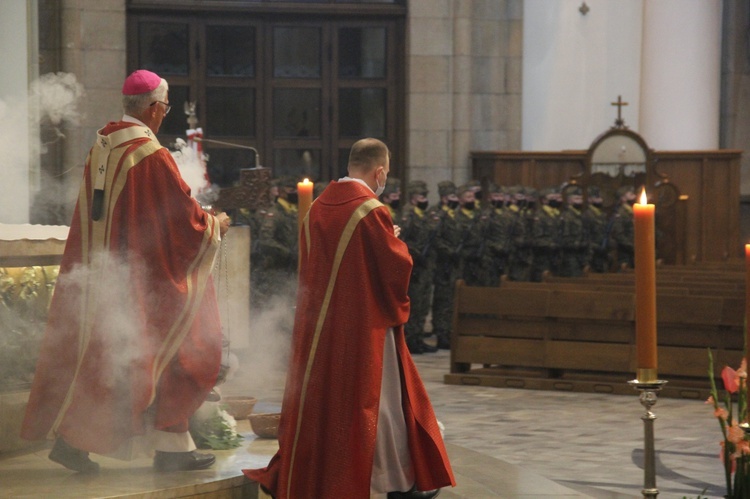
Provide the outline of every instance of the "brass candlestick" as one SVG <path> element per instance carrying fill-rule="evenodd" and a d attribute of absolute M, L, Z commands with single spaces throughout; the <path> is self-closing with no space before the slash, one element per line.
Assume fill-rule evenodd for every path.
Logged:
<path fill-rule="evenodd" d="M 643 381 L 636 379 L 628 382 L 632 387 L 640 392 L 639 400 L 641 404 L 646 410 L 645 414 L 641 418 L 644 423 L 644 487 L 642 490 L 643 497 L 649 499 L 656 499 L 659 491 L 656 485 L 655 455 L 654 434 L 654 420 L 657 418 L 651 409 L 657 402 L 657 394 L 667 382 L 666 380 Z"/>

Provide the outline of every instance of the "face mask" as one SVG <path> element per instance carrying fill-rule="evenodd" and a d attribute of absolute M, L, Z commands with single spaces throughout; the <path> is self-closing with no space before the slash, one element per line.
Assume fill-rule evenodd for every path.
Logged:
<path fill-rule="evenodd" d="M 475 199 L 477 200 L 481 200 L 483 195 L 481 190 L 475 192 Z"/>
<path fill-rule="evenodd" d="M 577 210 L 581 210 L 583 206 L 582 203 L 574 203 L 572 206 Z"/>
<path fill-rule="evenodd" d="M 400 205 L 400 199 L 395 199 L 397 200 L 391 200 L 389 203 L 390 207 L 395 210 L 399 209 Z"/>
<path fill-rule="evenodd" d="M 416 206 L 421 210 L 423 211 L 427 209 L 428 207 L 428 201 L 421 201 L 423 202 L 418 202 Z"/>
<path fill-rule="evenodd" d="M 459 202 L 456 200 L 449 200 L 447 203 L 448 207 L 451 209 L 455 209 L 459 206 Z"/>
<path fill-rule="evenodd" d="M 525 206 L 526 208 L 530 209 L 534 209 L 536 205 L 536 202 L 534 201 L 526 201 Z"/>
<path fill-rule="evenodd" d="M 504 201 L 500 200 L 494 200 L 493 199 L 492 204 L 495 208 L 502 208 L 504 205 Z"/>
<path fill-rule="evenodd" d="M 559 208 L 560 206 L 560 202 L 556 200 L 550 200 L 549 199 L 548 204 L 551 208 Z"/>
<path fill-rule="evenodd" d="M 377 188 L 375 192 L 375 196 L 379 197 L 383 194 L 385 187 L 385 186 L 387 179 L 387 175 L 385 180 L 382 185 L 379 183 L 378 178 L 376 178 Z"/>
<path fill-rule="evenodd" d="M 292 204 L 297 204 L 298 202 L 298 193 L 296 192 L 292 192 L 294 193 L 288 193 L 287 196 L 287 201 Z"/>
<path fill-rule="evenodd" d="M 470 202 L 464 203 L 462 207 L 467 210 L 474 210 L 475 206 L 475 202 L 471 201 L 473 202 Z"/>

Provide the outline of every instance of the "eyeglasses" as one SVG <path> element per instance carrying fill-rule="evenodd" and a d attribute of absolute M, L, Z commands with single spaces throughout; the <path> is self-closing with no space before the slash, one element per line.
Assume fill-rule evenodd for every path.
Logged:
<path fill-rule="evenodd" d="M 170 113 L 171 107 L 172 106 L 167 103 L 162 101 L 154 101 L 148 106 L 153 106 L 157 103 L 163 104 L 165 106 L 165 110 L 164 114 L 166 115 Z"/>

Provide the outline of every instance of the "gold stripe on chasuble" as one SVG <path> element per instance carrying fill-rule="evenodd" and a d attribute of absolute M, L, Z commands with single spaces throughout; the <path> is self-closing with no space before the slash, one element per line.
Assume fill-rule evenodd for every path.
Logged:
<path fill-rule="evenodd" d="M 384 205 L 374 197 L 363 203 L 353 212 L 343 231 L 337 247 L 326 291 L 317 320 L 303 380 L 297 417 L 297 422 L 292 449 L 287 487 L 287 491 L 291 491 L 291 486 L 296 452 L 305 404 L 307 388 L 322 328 L 325 321 L 342 259 L 358 223 L 374 209 Z M 308 239 L 308 252 L 309 254 L 310 243 Z"/>
<path fill-rule="evenodd" d="M 107 249 L 110 243 L 110 233 L 113 207 L 125 185 L 129 169 L 138 165 L 140 161 L 160 148 L 159 142 L 148 141 L 125 157 L 128 147 L 115 147 L 110 154 L 109 163 L 118 167 L 107 168 L 106 185 L 111 187 L 105 190 L 104 206 L 106 206 L 107 217 L 95 222 L 90 218 L 89 194 L 86 184 L 82 184 L 79 194 L 79 221 L 81 228 L 81 244 L 82 258 L 81 263 L 85 268 L 84 277 L 87 283 L 82 288 L 80 303 L 80 318 L 78 337 L 78 354 L 74 375 L 55 421 L 52 426 L 52 431 L 56 431 L 72 401 L 73 392 L 90 339 L 98 303 L 101 296 L 100 287 L 103 283 L 102 275 L 107 264 Z M 98 163 L 100 150 L 95 146 L 87 157 L 89 166 Z M 93 192 L 93 181 L 91 187 Z"/>
<path fill-rule="evenodd" d="M 189 267 L 186 280 L 187 286 L 187 294 L 185 304 L 169 331 L 165 340 L 155 358 L 154 367 L 152 374 L 152 390 L 149 405 L 154 401 L 158 380 L 169 363 L 176 353 L 189 330 L 199 309 L 200 301 L 203 296 L 212 269 L 214 265 L 218 247 L 220 243 L 219 236 L 220 232 L 218 219 L 212 215 L 207 215 L 209 224 L 204 232 L 199 252 Z"/>

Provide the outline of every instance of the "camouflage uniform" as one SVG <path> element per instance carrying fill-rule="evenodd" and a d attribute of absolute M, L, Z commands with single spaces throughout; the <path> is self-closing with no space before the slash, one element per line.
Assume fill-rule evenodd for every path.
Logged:
<path fill-rule="evenodd" d="M 531 266 L 533 259 L 531 244 L 534 210 L 526 207 L 526 191 L 532 192 L 532 197 L 536 198 L 536 191 L 519 186 L 509 189 L 509 195 L 515 199 L 515 203 L 508 205 L 509 214 L 511 221 L 511 226 L 509 230 L 512 243 L 508 266 L 508 279 L 515 281 L 529 281 Z"/>
<path fill-rule="evenodd" d="M 435 351 L 434 347 L 426 345 L 423 340 L 425 320 L 429 312 L 432 282 L 432 264 L 430 256 L 430 246 L 434 237 L 432 220 L 425 209 L 421 209 L 410 202 L 403 207 L 400 224 L 401 228 L 400 238 L 407 244 L 413 263 L 408 292 L 411 306 L 409 319 L 405 326 L 405 336 L 407 344 L 411 353 L 422 353 L 428 351 Z M 411 199 L 412 194 L 421 194 L 426 196 L 428 192 L 424 182 L 414 181 L 407 186 L 407 196 Z"/>
<path fill-rule="evenodd" d="M 583 270 L 586 265 L 589 247 L 587 236 L 584 226 L 580 205 L 577 207 L 569 203 L 560 215 L 560 262 L 557 271 L 558 275 L 566 277 L 578 277 L 583 275 Z M 572 191 L 580 195 L 580 189 Z"/>
<path fill-rule="evenodd" d="M 608 242 L 610 225 L 605 214 L 600 207 L 595 206 L 590 202 L 591 198 L 600 196 L 598 188 L 594 187 L 589 187 L 589 202 L 588 206 L 582 215 L 585 230 L 589 245 L 588 266 L 592 272 L 602 273 L 609 271 L 609 246 Z"/>
<path fill-rule="evenodd" d="M 531 271 L 531 280 L 535 282 L 541 282 L 544 272 L 556 273 L 559 256 L 560 218 L 558 208 L 544 204 L 536 210 L 533 223 L 531 244 L 533 252 L 533 261 Z M 554 193 L 554 190 L 547 189 L 542 195 L 546 197 L 549 194 Z"/>
<path fill-rule="evenodd" d="M 460 276 L 469 286 L 484 286 L 483 254 L 486 247 L 483 235 L 487 217 L 481 213 L 477 202 L 475 201 L 474 209 L 460 208 L 455 211 L 455 220 L 460 234 L 458 250 Z M 466 185 L 459 188 L 459 194 L 467 190 L 472 190 L 471 186 Z"/>
<path fill-rule="evenodd" d="M 433 278 L 434 289 L 433 293 L 432 314 L 433 331 L 437 337 L 439 347 L 450 348 L 450 339 L 452 327 L 454 290 L 455 282 L 459 274 L 459 259 L 457 250 L 460 244 L 461 233 L 455 220 L 455 211 L 444 204 L 431 212 L 436 224 L 436 234 L 434 243 L 435 259 Z M 456 193 L 456 187 L 451 181 L 438 183 L 440 197 Z"/>
<path fill-rule="evenodd" d="M 516 216 L 509 207 L 499 207 L 491 204 L 485 225 L 484 238 L 487 250 L 483 256 L 484 276 L 484 286 L 498 286 L 502 275 L 508 272 L 509 257 L 512 246 L 513 236 L 512 232 Z M 492 185 L 489 192 L 502 192 L 501 188 Z"/>
<path fill-rule="evenodd" d="M 611 235 L 617 250 L 617 259 L 618 267 L 634 268 L 634 229 L 633 210 L 631 206 L 627 204 L 621 204 L 616 213 L 612 225 Z"/>

